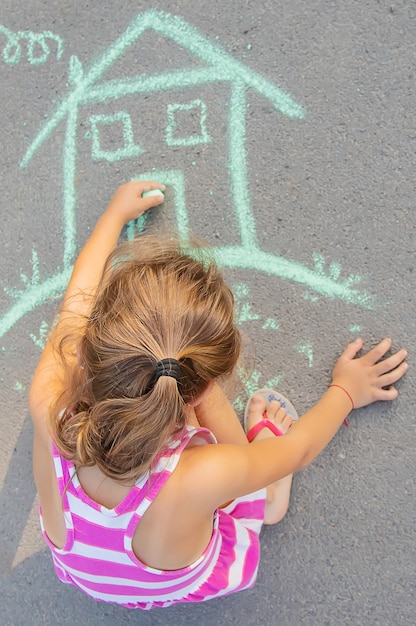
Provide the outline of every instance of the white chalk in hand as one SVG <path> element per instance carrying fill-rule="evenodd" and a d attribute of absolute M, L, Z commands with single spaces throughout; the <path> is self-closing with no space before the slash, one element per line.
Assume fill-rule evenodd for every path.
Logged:
<path fill-rule="evenodd" d="M 164 197 L 164 194 L 162 190 L 158 189 L 151 189 L 153 190 L 146 191 L 142 193 L 142 198 L 145 198 L 153 196 L 160 196 Z"/>

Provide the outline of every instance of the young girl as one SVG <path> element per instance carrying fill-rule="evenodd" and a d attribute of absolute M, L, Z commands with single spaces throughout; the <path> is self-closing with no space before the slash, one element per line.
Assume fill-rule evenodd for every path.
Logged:
<path fill-rule="evenodd" d="M 79 256 L 68 286 L 59 319 L 35 372 L 30 393 L 30 409 L 34 424 L 34 474 L 40 499 L 42 532 L 51 552 L 58 577 L 96 599 L 144 609 L 176 603 L 202 601 L 251 587 L 255 581 L 259 559 L 259 534 L 263 523 L 277 523 L 287 511 L 292 473 L 308 465 L 330 441 L 350 411 L 378 400 L 393 400 L 398 394 L 393 385 L 407 370 L 405 349 L 381 360 L 392 345 L 387 338 L 361 358 L 354 358 L 363 346 L 360 338 L 348 345 L 334 368 L 331 384 L 315 406 L 295 422 L 296 414 L 274 399 L 279 395 L 258 393 L 249 400 L 246 412 L 247 437 L 218 383 L 234 370 L 239 354 L 240 336 L 233 319 L 233 297 L 214 265 L 186 254 L 175 242 L 142 238 L 115 248 L 123 226 L 163 200 L 163 196 L 141 197 L 144 192 L 165 188 L 158 183 L 131 182 L 119 188 Z"/>

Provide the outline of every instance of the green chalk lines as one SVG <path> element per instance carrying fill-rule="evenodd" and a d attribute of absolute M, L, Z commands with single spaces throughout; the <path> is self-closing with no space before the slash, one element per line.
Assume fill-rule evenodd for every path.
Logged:
<path fill-rule="evenodd" d="M 233 405 L 236 411 L 240 413 L 244 410 L 247 400 L 254 393 L 261 388 L 278 389 L 284 375 L 277 375 L 263 383 L 260 381 L 264 378 L 262 374 L 258 369 L 253 370 L 248 376 L 246 369 L 242 368 L 238 368 L 237 375 L 242 383 L 243 385 L 243 392 L 234 400 Z"/>
<path fill-rule="evenodd" d="M 31 280 L 23 280 L 24 289 L 8 292 L 16 301 L 0 319 L 0 338 L 23 316 L 48 299 L 61 295 L 69 279 L 76 252 L 76 228 L 75 213 L 77 204 L 76 179 L 78 118 L 80 107 L 111 101 L 115 112 L 111 115 L 90 115 L 91 158 L 112 162 L 134 158 L 145 150 L 143 143 L 138 144 L 133 137 L 133 123 L 126 101 L 118 103 L 124 96 L 181 90 L 186 95 L 186 90 L 192 87 L 192 100 L 168 103 L 165 130 L 167 148 L 190 147 L 214 141 L 214 129 L 209 127 L 210 107 L 218 106 L 195 98 L 195 87 L 213 83 L 230 84 L 230 99 L 228 105 L 228 177 L 241 244 L 234 246 L 213 247 L 212 251 L 220 266 L 260 272 L 304 285 L 313 296 L 324 296 L 367 307 L 372 306 L 369 297 L 357 290 L 358 276 L 342 277 L 341 265 L 331 262 L 326 272 L 324 257 L 315 254 L 310 267 L 260 249 L 257 239 L 255 217 L 251 208 L 248 181 L 246 133 L 247 93 L 251 89 L 270 101 L 276 111 L 289 118 L 302 119 L 305 111 L 289 95 L 208 40 L 179 17 L 152 9 L 138 15 L 122 35 L 86 70 L 76 56 L 71 57 L 69 64 L 69 92 L 39 130 L 21 161 L 21 167 L 26 167 L 62 121 L 66 122 L 65 138 L 62 156 L 63 204 L 62 216 L 63 250 L 62 266 L 52 277 L 40 279 L 38 267 L 32 257 L 33 276 Z M 153 30 L 194 55 L 204 65 L 188 69 L 103 80 L 105 73 L 146 30 Z M 29 62 L 45 62 L 49 53 L 46 42 L 50 39 L 56 42 L 58 60 L 62 54 L 62 40 L 48 31 L 39 36 L 20 33 L 15 35 L 0 25 L 0 33 L 8 38 L 2 57 L 9 65 L 20 61 L 20 40 L 28 39 Z M 186 205 L 186 174 L 180 170 L 155 170 L 139 177 L 157 179 L 173 189 L 173 199 L 177 227 L 182 237 L 189 237 L 189 223 Z M 122 146 L 112 151 L 106 147 L 101 134 L 114 125 L 121 127 Z M 183 116 L 190 115 L 194 122 L 193 132 L 187 136 L 179 123 Z M 143 229 L 143 219 L 141 224 L 130 224 L 126 232 L 131 238 L 136 227 Z M 264 322 L 264 328 L 278 329 L 277 321 L 271 319 Z M 35 59 L 33 50 L 36 42 L 43 53 Z M 241 315 L 250 316 L 250 309 L 242 308 Z"/>
<path fill-rule="evenodd" d="M 198 99 L 185 104 L 180 103 L 168 105 L 167 114 L 168 112 L 168 122 L 166 134 L 166 142 L 168 146 L 195 146 L 201 144 L 208 143 L 212 141 L 206 129 L 207 108 L 204 102 Z M 177 134 L 177 113 L 182 112 L 189 112 L 193 113 L 195 111 L 199 118 L 200 133 L 191 135 L 186 137 L 182 137 Z"/>
<path fill-rule="evenodd" d="M 22 51 L 21 42 L 25 42 L 27 47 L 27 60 L 32 65 L 39 65 L 45 63 L 48 59 L 51 53 L 50 45 L 53 41 L 53 45 L 57 61 L 61 59 L 63 52 L 63 39 L 51 31 L 45 31 L 42 33 L 36 33 L 27 30 L 14 33 L 3 25 L 0 25 L 0 34 L 5 36 L 7 40 L 2 52 L 2 56 L 5 63 L 9 65 L 16 65 L 21 61 Z"/>
<path fill-rule="evenodd" d="M 312 344 L 309 342 L 305 344 L 303 344 L 299 343 L 296 347 L 298 352 L 305 355 L 308 361 L 309 367 L 313 367 L 313 348 Z"/>
<path fill-rule="evenodd" d="M 61 295 L 64 291 L 67 285 L 71 275 L 72 267 L 67 267 L 66 269 L 52 276 L 38 285 L 33 285 L 29 287 L 18 296 L 16 296 L 16 301 L 0 319 L 0 337 L 4 336 L 17 322 L 28 313 L 41 304 L 45 302 Z"/>
<path fill-rule="evenodd" d="M 232 290 L 235 298 L 235 314 L 238 325 L 249 321 L 255 321 L 260 320 L 260 315 L 252 311 L 252 302 L 246 301 L 249 295 L 249 290 L 247 285 L 243 283 L 240 283 L 233 286 Z"/>
<path fill-rule="evenodd" d="M 255 391 L 262 387 L 269 388 L 277 388 L 283 378 L 282 374 L 273 377 L 263 383 L 263 373 L 256 369 L 249 372 L 241 365 L 237 370 L 237 374 L 243 386 L 243 390 L 233 403 L 236 411 L 243 412 L 247 400 Z M 248 286 L 244 283 L 239 283 L 232 286 L 232 290 L 235 298 L 235 313 L 237 325 L 241 326 L 245 323 L 255 321 L 262 321 L 262 316 L 254 310 Z M 279 323 L 273 318 L 267 318 L 262 325 L 263 330 L 279 331 Z"/>
<path fill-rule="evenodd" d="M 45 346 L 48 332 L 49 328 L 48 324 L 46 321 L 42 321 L 39 331 L 39 335 L 38 336 L 34 335 L 36 334 L 30 333 L 30 336 L 32 340 L 36 346 L 43 350 Z"/>
<path fill-rule="evenodd" d="M 133 158 L 143 153 L 143 149 L 135 143 L 134 138 L 132 121 L 128 112 L 121 111 L 111 115 L 92 115 L 89 120 L 91 125 L 92 139 L 92 158 L 96 160 L 104 159 L 110 162 L 118 161 L 123 158 Z M 121 124 L 122 128 L 122 134 L 124 143 L 123 147 L 113 151 L 102 149 L 100 142 L 100 127 L 113 125 L 116 124 Z"/>

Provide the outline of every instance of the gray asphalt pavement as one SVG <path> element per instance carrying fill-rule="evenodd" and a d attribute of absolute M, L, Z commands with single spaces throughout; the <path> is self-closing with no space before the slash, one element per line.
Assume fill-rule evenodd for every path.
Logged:
<path fill-rule="evenodd" d="M 7 625 L 126 624 L 161 625 L 265 624 L 273 626 L 408 625 L 416 623 L 414 354 L 416 345 L 415 301 L 416 7 L 414 2 L 302 0 L 161 2 L 2 0 L 0 11 L 0 173 L 1 177 L 0 288 L 0 570 L 1 624 Z M 303 412 L 315 402 L 328 384 L 331 368 L 346 343 L 360 334 L 368 349 L 385 336 L 392 336 L 395 348 L 408 347 L 410 370 L 399 384 L 399 399 L 355 412 L 315 463 L 295 476 L 290 509 L 283 522 L 262 532 L 262 559 L 257 584 L 251 591 L 196 606 L 184 605 L 145 614 L 95 602 L 58 582 L 38 528 L 35 490 L 31 473 L 31 425 L 27 409 L 27 393 L 35 366 L 78 250 L 119 183 L 142 175 L 167 183 L 166 203 L 137 228 L 161 230 L 174 226 L 185 236 L 194 231 L 209 241 L 236 294 L 238 318 L 248 343 L 241 385 L 234 396 L 240 414 L 249 393 L 260 386 L 277 386 Z"/>

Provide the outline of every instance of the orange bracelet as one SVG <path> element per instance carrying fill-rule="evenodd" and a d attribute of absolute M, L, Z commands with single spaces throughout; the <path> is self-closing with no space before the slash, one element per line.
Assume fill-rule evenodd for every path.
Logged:
<path fill-rule="evenodd" d="M 352 410 L 356 409 L 352 398 L 350 394 L 345 388 L 340 385 L 336 384 L 330 384 L 328 388 L 332 387 L 336 387 L 340 389 L 345 392 L 351 402 L 352 408 Z M 346 418 L 344 420 L 344 424 L 347 428 L 348 426 L 348 422 Z"/>

